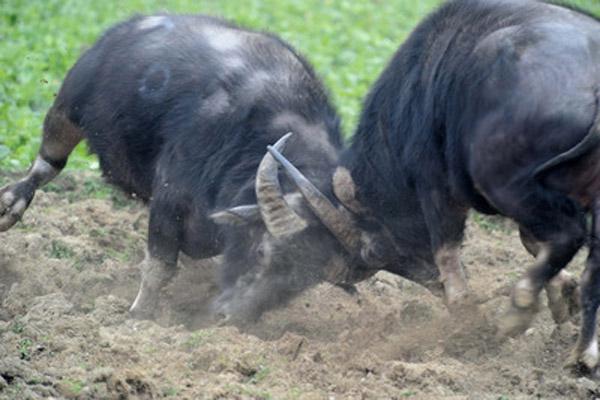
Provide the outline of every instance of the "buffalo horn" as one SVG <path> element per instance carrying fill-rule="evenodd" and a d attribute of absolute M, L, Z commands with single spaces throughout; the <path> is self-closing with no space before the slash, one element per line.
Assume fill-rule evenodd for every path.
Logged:
<path fill-rule="evenodd" d="M 361 250 L 360 232 L 351 220 L 349 216 L 336 208 L 325 195 L 324 195 L 292 164 L 282 155 L 276 146 L 268 146 L 268 151 L 283 167 L 286 173 L 292 180 L 304 197 L 313 212 L 321 221 L 333 234 L 348 252 L 353 255 L 359 255 Z"/>
<path fill-rule="evenodd" d="M 263 158 L 258 168 L 256 179 L 255 188 L 259 209 L 264 222 L 269 233 L 275 237 L 284 237 L 301 231 L 307 227 L 307 223 L 302 217 L 298 216 L 285 200 L 281 188 L 278 177 L 278 164 L 270 153 L 267 152 Z M 282 151 L 287 141 L 291 137 L 292 133 L 290 132 L 279 139 L 272 147 Z"/>

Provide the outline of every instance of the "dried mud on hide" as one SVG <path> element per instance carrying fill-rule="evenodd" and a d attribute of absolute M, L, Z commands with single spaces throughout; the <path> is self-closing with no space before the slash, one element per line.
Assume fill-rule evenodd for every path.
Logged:
<path fill-rule="evenodd" d="M 136 293 L 139 276 L 137 266 L 144 254 L 147 212 L 142 206 L 103 185 L 95 174 L 70 173 L 62 176 L 45 191 L 39 192 L 23 221 L 0 237 L 0 399 L 376 399 L 600 399 L 600 387 L 594 379 L 572 376 L 562 366 L 575 339 L 577 319 L 556 328 L 545 306 L 525 335 L 501 343 L 495 342 L 491 323 L 508 304 L 508 288 L 531 260 L 519 243 L 517 232 L 508 221 L 478 217 L 470 218 L 463 258 L 481 313 L 465 313 L 454 320 L 446 311 L 442 301 L 412 283 L 383 272 L 358 285 L 358 293 L 354 296 L 325 283 L 309 290 L 286 307 L 266 313 L 259 322 L 241 330 L 231 326 L 218 326 L 209 315 L 208 303 L 215 294 L 214 262 L 182 260 L 180 273 L 162 295 L 157 322 L 129 320 L 127 310 Z M 580 273 L 583 261 L 580 255 L 569 269 Z"/>

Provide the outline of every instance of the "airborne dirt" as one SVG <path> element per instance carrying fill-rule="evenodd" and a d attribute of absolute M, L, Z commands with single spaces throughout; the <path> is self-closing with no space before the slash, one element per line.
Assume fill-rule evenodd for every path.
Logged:
<path fill-rule="evenodd" d="M 488 399 L 594 399 L 600 397 L 600 386 L 593 378 L 577 377 L 562 367 L 575 340 L 577 319 L 556 328 L 545 306 L 525 335 L 501 343 L 494 340 L 493 322 L 508 304 L 508 287 L 531 260 L 522 247 L 514 227 L 505 220 L 471 217 L 463 257 L 481 313 L 467 312 L 452 318 L 441 301 L 420 287 L 390 274 L 380 273 L 359 285 L 355 296 L 325 283 L 308 291 L 284 308 L 266 313 L 259 322 L 243 329 L 219 325 L 209 317 L 208 304 L 215 292 L 213 262 L 182 260 L 180 274 L 162 295 L 157 322 L 129 320 L 127 310 L 136 293 L 139 276 L 137 266 L 144 254 L 147 214 L 143 206 L 104 186 L 96 174 L 66 174 L 37 195 L 22 223 L 0 236 L 0 399 L 58 398 L 77 399 Z M 580 273 L 582 260 L 581 255 L 569 268 Z"/>

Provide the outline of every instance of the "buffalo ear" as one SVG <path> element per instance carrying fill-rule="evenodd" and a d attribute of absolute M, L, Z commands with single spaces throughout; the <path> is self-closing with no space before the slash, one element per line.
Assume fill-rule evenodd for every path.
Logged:
<path fill-rule="evenodd" d="M 260 222 L 262 219 L 258 205 L 241 205 L 243 206 L 238 206 L 211 214 L 209 217 L 213 222 L 219 225 L 244 225 L 252 223 Z"/>

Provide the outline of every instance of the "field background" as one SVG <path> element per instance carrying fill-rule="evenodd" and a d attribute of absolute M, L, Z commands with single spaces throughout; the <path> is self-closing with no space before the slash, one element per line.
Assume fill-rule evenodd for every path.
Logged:
<path fill-rule="evenodd" d="M 136 13 L 151 13 L 161 11 L 188 13 L 204 13 L 222 16 L 245 26 L 277 33 L 307 56 L 328 85 L 342 117 L 346 136 L 351 135 L 359 112 L 361 100 L 394 51 L 421 19 L 438 4 L 440 0 L 371 0 L 361 1 L 327 0 L 125 0 L 92 1 L 85 0 L 0 0 L 0 170 L 9 171 L 26 168 L 37 152 L 43 118 L 66 72 L 84 50 L 91 45 L 103 30 L 116 22 Z M 71 169 L 98 168 L 97 162 L 86 154 L 85 146 L 81 144 L 68 164 Z M 566 2 L 600 14 L 600 0 L 580 0 Z"/>

